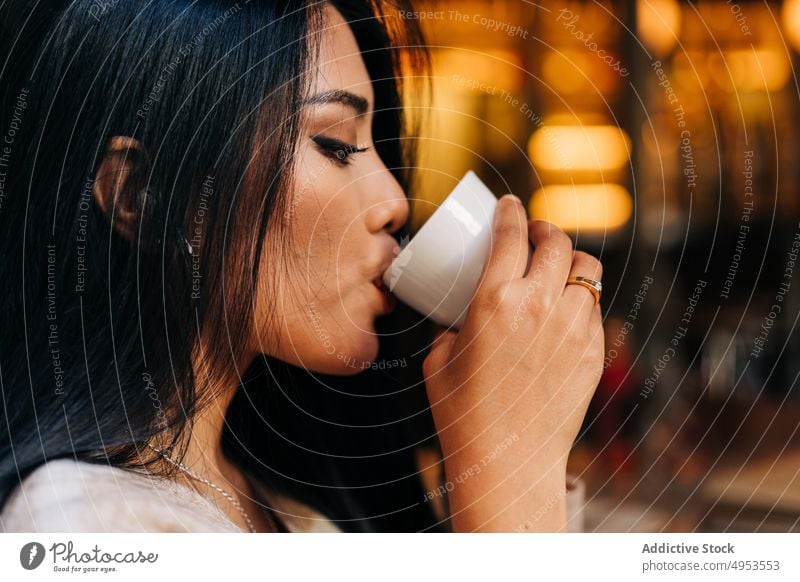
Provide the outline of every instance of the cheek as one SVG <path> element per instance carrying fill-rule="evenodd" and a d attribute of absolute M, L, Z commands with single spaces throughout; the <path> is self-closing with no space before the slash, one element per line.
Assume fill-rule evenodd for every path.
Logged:
<path fill-rule="evenodd" d="M 280 327 L 280 344 L 269 354 L 294 365 L 317 372 L 338 375 L 355 374 L 365 369 L 377 356 L 379 345 L 377 336 L 374 331 L 366 328 L 372 326 L 372 322 L 357 322 L 342 310 L 332 309 L 318 301 L 313 301 L 298 309 L 280 314 L 276 322 Z"/>
<path fill-rule="evenodd" d="M 317 184 L 312 187 L 309 176 L 300 176 L 284 217 L 289 219 L 286 227 L 291 231 L 281 244 L 273 244 L 262 262 L 257 307 L 257 350 L 304 368 L 322 373 L 342 375 L 359 373 L 377 356 L 379 344 L 374 328 L 369 283 L 363 275 L 363 239 L 359 240 L 359 210 L 355 200 L 346 193 L 346 183 L 336 184 L 335 170 L 329 170 L 319 182 L 325 185 L 324 190 Z M 286 260 L 269 261 L 269 253 L 281 253 Z M 280 264 L 291 272 L 282 274 L 275 272 Z M 276 318 L 267 317 L 274 310 Z"/>
<path fill-rule="evenodd" d="M 297 275 L 302 284 L 297 286 L 307 301 L 313 300 L 324 303 L 330 309 L 343 308 L 349 310 L 353 295 L 358 294 L 363 301 L 363 290 L 358 288 L 365 283 L 363 259 L 365 229 L 358 201 L 354 193 L 348 192 L 347 185 L 338 175 L 341 171 L 331 170 L 325 174 L 324 189 L 318 185 L 299 192 L 293 203 L 295 210 L 292 225 L 291 249 L 284 249 L 294 256 L 298 271 Z M 340 186 L 333 178 L 338 178 L 343 182 Z"/>

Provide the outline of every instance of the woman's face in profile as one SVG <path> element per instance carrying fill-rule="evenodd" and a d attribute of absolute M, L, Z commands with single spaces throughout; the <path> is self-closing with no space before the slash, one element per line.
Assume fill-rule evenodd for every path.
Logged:
<path fill-rule="evenodd" d="M 257 313 L 261 315 L 274 308 L 278 318 L 258 322 L 257 351 L 314 371 L 329 374 L 354 374 L 376 358 L 379 346 L 373 320 L 387 312 L 385 293 L 375 285 L 395 255 L 397 244 L 391 235 L 407 221 L 409 208 L 404 192 L 376 152 L 371 127 L 375 99 L 370 78 L 351 29 L 335 8 L 326 8 L 327 21 L 308 102 L 304 107 L 304 118 L 292 190 L 282 218 L 291 233 L 280 252 L 287 254 L 294 271 L 278 275 L 270 258 L 265 254 L 261 277 L 280 277 L 261 288 Z"/>

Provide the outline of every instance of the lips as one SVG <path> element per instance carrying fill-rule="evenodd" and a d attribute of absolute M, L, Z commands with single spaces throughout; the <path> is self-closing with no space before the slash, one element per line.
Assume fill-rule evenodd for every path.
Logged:
<path fill-rule="evenodd" d="M 396 303 L 396 299 L 383 282 L 381 277 L 372 280 L 373 285 L 378 289 L 382 296 L 382 310 L 384 314 L 390 313 L 394 308 Z"/>
<path fill-rule="evenodd" d="M 382 310 L 384 314 L 388 314 L 394 309 L 397 299 L 390 291 L 383 281 L 383 277 L 385 273 L 390 267 L 392 263 L 402 249 L 398 246 L 396 241 L 390 237 L 386 237 L 385 242 L 386 246 L 382 255 L 382 260 L 371 273 L 372 277 L 371 282 L 381 294 L 382 300 Z"/>

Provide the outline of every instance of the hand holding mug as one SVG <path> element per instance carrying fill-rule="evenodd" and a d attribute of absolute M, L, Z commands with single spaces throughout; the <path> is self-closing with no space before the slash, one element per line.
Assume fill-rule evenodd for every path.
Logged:
<path fill-rule="evenodd" d="M 566 460 L 602 371 L 604 340 L 600 309 L 593 292 L 578 284 L 567 284 L 571 277 L 601 280 L 602 264 L 586 253 L 573 251 L 571 239 L 553 224 L 528 220 L 523 206 L 515 196 L 503 196 L 494 213 L 491 249 L 460 331 L 442 331 L 423 365 L 427 392 L 444 457 L 447 480 L 457 480 L 449 494 L 453 531 L 514 531 L 519 529 L 564 530 L 565 526 Z M 490 453 L 510 437 L 514 440 L 498 454 Z M 535 247 L 527 270 L 529 242 Z"/>

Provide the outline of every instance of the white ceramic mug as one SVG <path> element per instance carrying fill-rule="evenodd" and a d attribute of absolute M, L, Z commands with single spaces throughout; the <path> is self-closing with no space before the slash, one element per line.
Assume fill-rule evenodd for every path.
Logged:
<path fill-rule="evenodd" d="M 398 255 L 383 276 L 383 283 L 402 301 L 440 325 L 457 329 L 461 327 L 491 248 L 494 213 L 498 200 L 473 171 L 468 171 L 430 218 Z"/>

